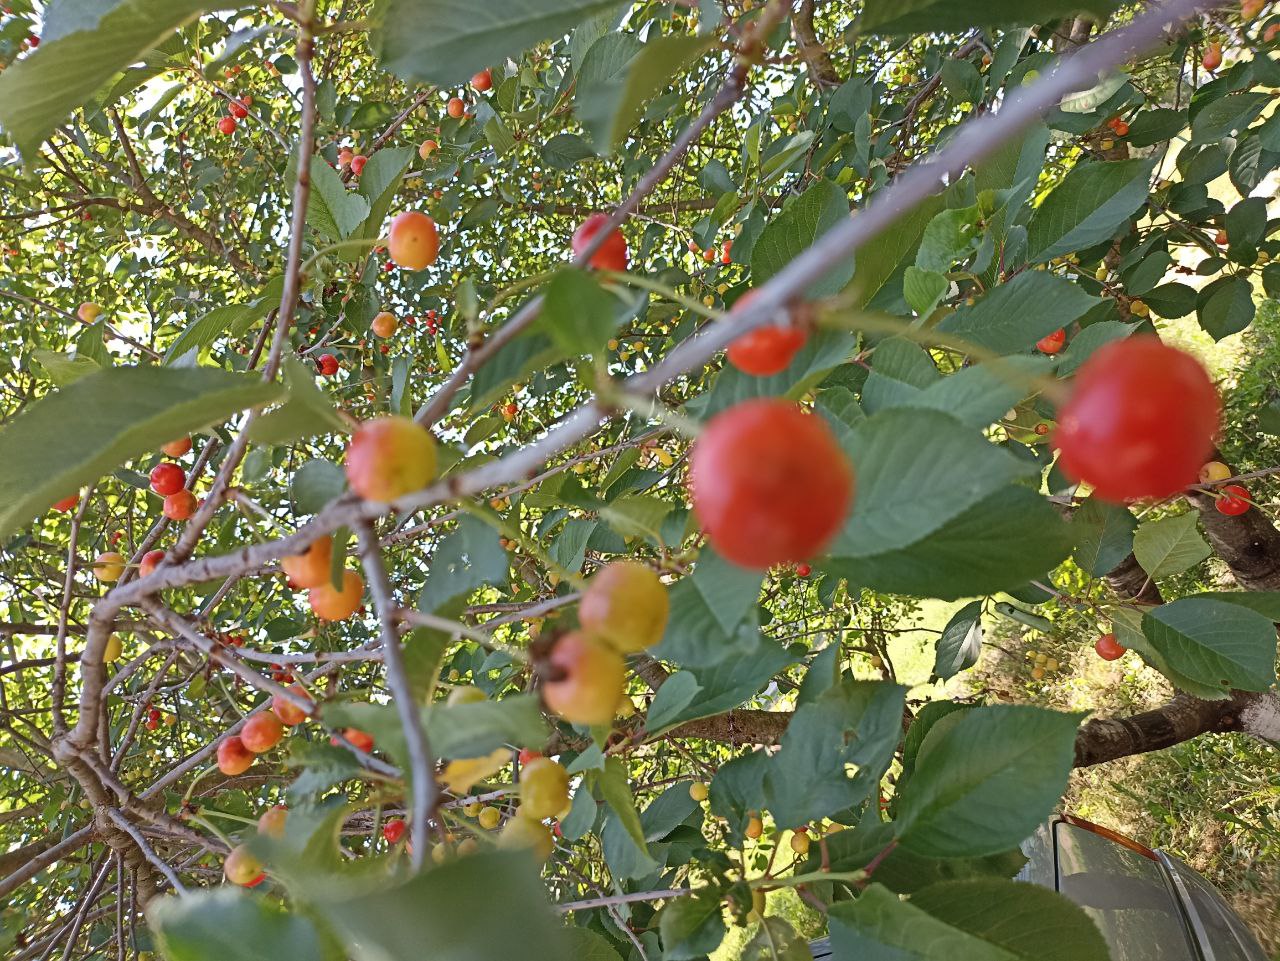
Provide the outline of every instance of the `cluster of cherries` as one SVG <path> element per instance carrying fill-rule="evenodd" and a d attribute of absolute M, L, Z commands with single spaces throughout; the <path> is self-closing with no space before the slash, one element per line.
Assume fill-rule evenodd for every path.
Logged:
<path fill-rule="evenodd" d="M 239 120 L 246 118 L 248 114 L 248 107 L 252 105 L 252 98 L 249 94 L 237 99 L 228 100 L 228 115 L 221 118 L 217 124 L 218 131 L 224 135 L 229 136 L 237 130 Z"/>

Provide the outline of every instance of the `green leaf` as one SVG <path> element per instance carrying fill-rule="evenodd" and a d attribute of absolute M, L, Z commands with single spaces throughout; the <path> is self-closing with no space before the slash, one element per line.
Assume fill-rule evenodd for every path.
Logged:
<path fill-rule="evenodd" d="M 709 416 L 745 400 L 762 397 L 785 396 L 796 399 L 825 379 L 827 375 L 845 361 L 856 342 L 854 335 L 840 331 L 823 331 L 813 336 L 783 372 L 769 377 L 757 377 L 730 367 L 722 371 L 715 381 L 710 393 L 705 393 L 693 399 L 688 406 L 693 411 L 703 416 Z"/>
<path fill-rule="evenodd" d="M 608 506 L 601 508 L 600 516 L 621 536 L 644 536 L 660 541 L 663 521 L 676 505 L 671 502 L 653 496 L 637 495 L 623 495 L 612 501 Z"/>
<path fill-rule="evenodd" d="M 346 479 L 343 469 L 330 461 L 317 459 L 302 464 L 294 473 L 290 481 L 290 494 L 295 514 L 316 514 L 326 505 L 346 490 Z"/>
<path fill-rule="evenodd" d="M 933 676 L 946 680 L 976 664 L 980 656 L 983 637 L 981 624 L 982 602 L 974 601 L 960 609 L 949 621 L 937 643 Z"/>
<path fill-rule="evenodd" d="M 640 851 L 646 851 L 646 842 L 645 835 L 628 782 L 627 770 L 624 762 L 616 757 L 611 757 L 606 760 L 604 770 L 594 775 L 595 784 L 604 800 L 615 814 L 621 827 L 625 830 Z"/>
<path fill-rule="evenodd" d="M 940 726 L 926 736 L 917 760 L 916 772 L 899 794 L 899 835 L 903 844 L 913 851 L 935 857 L 971 857 L 997 853 L 1016 846 L 1047 818 L 1061 797 L 1073 764 L 1075 736 L 1082 716 L 1020 705 L 978 707 L 958 715 L 956 722 Z"/>
<path fill-rule="evenodd" d="M 1196 307 L 1198 293 L 1196 289 L 1180 283 L 1170 282 L 1158 286 L 1143 296 L 1143 301 L 1159 316 L 1168 319 L 1176 319 L 1189 315 Z"/>
<path fill-rule="evenodd" d="M 950 961 L 962 958 L 966 961 L 1107 961 L 1111 954 L 1100 932 L 1084 910 L 1055 892 L 1031 884 L 1005 880 L 985 879 L 945 882 L 924 888 L 906 902 L 881 884 L 872 884 L 856 901 L 840 903 L 830 911 L 833 961 Z"/>
<path fill-rule="evenodd" d="M 949 282 L 944 274 L 924 269 L 912 264 L 906 270 L 904 277 L 904 298 L 916 314 L 921 317 L 928 317 L 935 309 L 949 288 Z"/>
<path fill-rule="evenodd" d="M 248 431 L 251 442 L 266 445 L 284 445 L 325 432 L 346 432 L 347 426 L 334 407 L 327 394 L 316 385 L 314 372 L 308 368 L 292 353 L 284 360 L 283 371 L 289 394 L 284 405 L 257 418 Z"/>
<path fill-rule="evenodd" d="M 1077 564 L 1090 575 L 1100 577 L 1115 569 L 1134 549 L 1134 536 L 1138 523 L 1131 511 L 1091 496 L 1071 518 L 1070 530 L 1076 540 L 1073 556 Z"/>
<path fill-rule="evenodd" d="M 654 656 L 692 667 L 712 666 L 732 656 L 740 656 L 756 650 L 761 639 L 754 611 L 763 579 L 761 574 L 732 565 L 711 551 L 704 549 L 692 576 L 682 580 L 669 592 L 671 608 L 666 631 L 660 644 L 653 652 Z"/>
<path fill-rule="evenodd" d="M 34 349 L 30 357 L 44 370 L 53 384 L 59 387 L 63 387 L 85 376 L 101 369 L 103 365 L 91 358 L 77 355 L 69 356 L 51 350 Z"/>
<path fill-rule="evenodd" d="M 1177 671 L 1160 652 L 1151 644 L 1143 630 L 1143 612 L 1132 608 L 1118 608 L 1111 612 L 1112 628 L 1120 644 L 1127 649 L 1137 652 L 1147 664 L 1165 676 L 1179 690 L 1205 700 L 1223 699 L 1229 695 L 1220 688 L 1204 684 Z"/>
<path fill-rule="evenodd" d="M 580 136 L 570 133 L 562 133 L 553 137 L 543 145 L 541 153 L 544 161 L 549 167 L 559 170 L 568 170 L 581 161 L 594 157 L 595 155 L 589 144 Z"/>
<path fill-rule="evenodd" d="M 763 919 L 756 933 L 743 948 L 739 961 L 811 961 L 813 956 L 805 939 L 799 936 L 789 922 L 780 917 L 772 916 Z"/>
<path fill-rule="evenodd" d="M 449 603 L 484 585 L 505 582 L 508 576 L 510 560 L 500 543 L 500 535 L 477 517 L 465 516 L 458 521 L 457 529 L 442 540 L 433 552 L 428 576 L 418 600 L 418 608 L 429 613 L 439 611 Z"/>
<path fill-rule="evenodd" d="M 1066 14 L 1086 11 L 1094 13 L 1101 23 L 1118 5 L 1118 0 L 868 0 L 858 23 L 860 31 L 877 34 L 958 32 L 976 26 L 1047 23 Z"/>
<path fill-rule="evenodd" d="M 602 288 L 594 275 L 585 271 L 570 268 L 558 272 L 547 287 L 542 311 L 538 323 L 564 352 L 572 355 L 597 353 L 604 347 L 616 328 L 615 313 L 618 306 L 618 300 Z"/>
<path fill-rule="evenodd" d="M 997 286 L 971 306 L 962 306 L 938 325 L 939 330 L 976 346 L 1002 354 L 1009 354 L 1029 350 L 1039 339 L 1070 324 L 1098 305 L 1099 300 L 1085 292 L 1081 287 L 1055 274 L 1043 271 L 1025 271 L 1007 283 Z"/>
<path fill-rule="evenodd" d="M 1280 592 L 1274 591 L 1250 591 L 1246 592 L 1209 592 L 1196 595 L 1198 597 L 1239 605 L 1262 614 L 1275 622 L 1280 622 Z"/>
<path fill-rule="evenodd" d="M 1047 358 L 1030 356 L 1010 356 L 963 368 L 914 395 L 899 406 L 938 410 L 949 414 L 968 426 L 982 428 L 993 423 L 1035 390 L 1034 378 L 1048 372 L 1052 364 Z"/>
<path fill-rule="evenodd" d="M 927 702 L 916 714 L 907 732 L 902 749 L 902 772 L 900 783 L 909 780 L 915 769 L 916 760 L 924 740 L 937 724 L 951 714 L 970 709 L 975 706 L 952 701 L 940 700 Z"/>
<path fill-rule="evenodd" d="M 667 686 L 678 678 L 691 678 L 696 685 L 691 698 L 664 720 L 661 727 L 668 727 L 724 712 L 738 706 L 765 687 L 778 672 L 796 661 L 781 645 L 769 640 L 762 640 L 751 652 L 749 657 L 729 657 L 716 664 L 678 672 L 670 677 L 659 690 L 650 708 L 647 729 L 651 736 L 658 734 L 660 729 L 654 719 L 654 710 L 662 699 Z"/>
<path fill-rule="evenodd" d="M 722 765 L 713 777 L 710 786 L 710 802 L 713 813 L 727 821 L 732 835 L 741 837 L 749 812 L 761 810 L 764 802 L 764 781 L 769 765 L 769 757 L 764 751 L 757 751 L 731 760 Z"/>
<path fill-rule="evenodd" d="M 283 390 L 279 385 L 263 383 L 257 375 L 241 375 L 211 368 L 112 367 L 90 374 L 34 402 L 0 430 L 0 538 L 6 537 L 45 508 L 134 457 L 153 452 L 163 444 L 225 420 L 234 413 L 278 400 Z"/>
<path fill-rule="evenodd" d="M 597 72 L 592 61 L 599 56 L 614 57 L 615 49 L 608 36 L 596 42 L 586 55 L 576 91 L 578 114 L 584 128 L 589 132 L 596 151 L 602 155 L 611 154 L 639 120 L 645 103 L 672 82 L 673 77 L 712 47 L 716 39 L 710 35 L 674 34 L 653 39 L 641 46 L 624 61 L 614 61 L 608 74 L 601 70 L 596 82 L 587 82 L 586 75 Z"/>
<path fill-rule="evenodd" d="M 1187 597 L 1151 610 L 1143 616 L 1142 629 L 1148 640 L 1174 670 L 1202 684 L 1225 691 L 1235 688 L 1262 692 L 1275 684 L 1276 628 L 1270 617 L 1240 605 L 1204 597 Z"/>
<path fill-rule="evenodd" d="M 1192 120 L 1192 136 L 1190 147 L 1220 142 L 1225 138 L 1237 138 L 1258 117 L 1272 99 L 1269 93 L 1255 92 L 1243 92 L 1222 97 L 1199 109 Z"/>
<path fill-rule="evenodd" d="M 523 852 L 483 852 L 449 861 L 403 882 L 362 886 L 344 874 L 315 885 L 318 891 L 306 899 L 336 928 L 357 961 L 385 961 L 390 958 L 416 958 L 429 950 L 432 961 L 492 961 L 499 958 L 519 958 L 523 961 L 561 961 L 568 956 L 560 924 L 551 911 L 533 859 Z M 502 905 L 478 922 L 476 905 Z M 276 958 L 290 957 L 288 950 Z"/>
<path fill-rule="evenodd" d="M 541 748 L 546 744 L 548 729 L 541 712 L 538 696 L 531 694 L 506 695 L 499 701 L 490 700 L 450 705 L 436 702 L 424 709 L 424 719 L 429 742 L 437 756 L 452 759 L 482 758 L 502 746 Z"/>
<path fill-rule="evenodd" d="M 381 236 L 389 208 L 399 188 L 402 175 L 417 155 L 412 147 L 385 147 L 370 156 L 359 177 L 358 192 L 368 203 L 369 211 L 365 220 L 351 235 L 351 239 L 364 239 L 372 241 Z M 351 263 L 359 263 L 369 256 L 370 247 L 353 246 L 340 251 L 340 256 Z"/>
<path fill-rule="evenodd" d="M 765 781 L 766 804 L 780 828 L 793 828 L 857 805 L 874 791 L 900 740 L 906 688 L 881 681 L 845 680 L 812 702 L 796 710 L 781 741 L 778 753 L 771 757 Z"/>
<path fill-rule="evenodd" d="M 929 223 L 925 230 L 916 259 L 916 266 L 924 270 L 941 273 L 949 272 L 957 261 L 968 259 L 979 248 L 984 235 L 978 225 L 982 217 L 978 205 L 962 208 L 945 210 L 937 214 Z"/>
<path fill-rule="evenodd" d="M 1131 146 L 1138 148 L 1145 148 L 1171 139 L 1183 130 L 1188 123 L 1186 110 L 1178 110 L 1170 108 L 1145 109 L 1130 122 L 1130 129 L 1126 139 Z"/>
<path fill-rule="evenodd" d="M 791 203 L 766 226 L 756 243 L 751 256 L 752 282 L 758 287 L 783 269 L 799 254 L 810 247 L 823 235 L 843 221 L 849 214 L 849 204 L 844 189 L 827 180 L 819 180 Z M 809 287 L 808 294 L 814 297 L 832 295 L 840 291 L 853 275 L 854 263 L 851 257 Z"/>
<path fill-rule="evenodd" d="M 260 296 L 244 304 L 231 305 L 215 308 L 184 329 L 166 350 L 164 363 L 169 364 L 193 350 L 206 348 L 225 335 L 232 338 L 239 336 L 246 332 L 254 321 L 264 316 L 267 311 L 279 305 L 283 286 L 283 277 L 275 276 L 265 284 Z"/>
<path fill-rule="evenodd" d="M 118 73 L 168 38 L 172 32 L 204 11 L 236 6 L 214 0 L 102 0 L 90 6 L 79 4 L 73 14 L 62 17 L 52 38 L 46 36 L 39 49 L 9 65 L 0 78 L 0 126 L 7 132 L 27 162 L 35 160 L 39 145 L 67 116 Z M 54 9 L 72 9 L 66 4 Z"/>
<path fill-rule="evenodd" d="M 1198 514 L 1193 510 L 1186 513 L 1143 523 L 1134 534 L 1133 552 L 1141 567 L 1154 579 L 1181 573 L 1195 566 L 1210 556 L 1212 550 L 1197 529 Z"/>
<path fill-rule="evenodd" d="M 719 947 L 724 938 L 725 928 L 721 915 L 720 897 L 715 890 L 706 889 L 670 902 L 660 912 L 659 925 L 664 949 L 662 957 L 668 961 L 692 961 L 709 954 Z"/>
<path fill-rule="evenodd" d="M 1202 292 L 1198 312 L 1198 318 L 1201 328 L 1216 340 L 1221 340 L 1226 337 L 1245 330 L 1254 319 L 1256 308 L 1253 298 L 1253 288 L 1248 278 L 1242 275 L 1219 278 Z"/>
<path fill-rule="evenodd" d="M 169 961 L 276 961 L 287 956 L 292 961 L 338 961 L 346 955 L 303 914 L 284 910 L 282 906 L 229 885 L 183 895 L 155 898 L 147 910 L 149 926 L 156 935 L 163 955 Z"/>
<path fill-rule="evenodd" d="M 357 191 L 348 189 L 338 174 L 321 155 L 315 155 L 311 161 L 311 176 L 312 186 L 307 211 L 307 222 L 333 241 L 344 240 L 356 231 L 369 215 L 370 207 L 368 200 Z"/>
<path fill-rule="evenodd" d="M 451 0 L 387 0 L 383 7 L 382 24 L 374 37 L 374 45 L 386 69 L 405 79 L 448 85 L 461 83 L 480 70 L 517 55 L 543 41 L 560 37 L 588 18 L 621 10 L 621 0 L 495 0 L 478 6 Z"/>
<path fill-rule="evenodd" d="M 1135 327 L 1116 321 L 1102 321 L 1088 325 L 1071 341 L 1065 353 L 1061 355 L 1057 367 L 1058 377 L 1065 377 L 1079 368 L 1097 349 L 1114 340 L 1121 339 L 1130 335 Z"/>
<path fill-rule="evenodd" d="M 1039 263 L 1110 239 L 1117 231 L 1145 202 L 1149 193 L 1153 162 L 1145 159 L 1127 161 L 1090 163 L 1075 167 L 1038 207 L 1028 227 L 1028 249 L 1031 262 Z"/>
<path fill-rule="evenodd" d="M 567 927 L 564 931 L 564 939 L 567 945 L 566 958 L 571 958 L 575 961 L 622 961 L 621 957 L 606 937 L 590 929 L 579 927 Z"/>

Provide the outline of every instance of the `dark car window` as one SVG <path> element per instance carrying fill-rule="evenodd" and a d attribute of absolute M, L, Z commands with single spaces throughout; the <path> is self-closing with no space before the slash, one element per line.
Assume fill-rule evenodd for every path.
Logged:
<path fill-rule="evenodd" d="M 1186 921 L 1171 884 L 1159 863 L 1096 834 L 1060 821 L 1054 828 L 1057 852 L 1058 890 L 1085 910 L 1100 929 L 1111 950 L 1113 961 L 1201 961 L 1191 944 Z"/>
<path fill-rule="evenodd" d="M 1212 951 L 1213 961 L 1267 961 L 1267 957 L 1252 934 L 1215 889 L 1195 871 L 1176 859 L 1165 855 L 1171 868 L 1183 882 L 1194 909 L 1203 927 L 1204 937 Z"/>

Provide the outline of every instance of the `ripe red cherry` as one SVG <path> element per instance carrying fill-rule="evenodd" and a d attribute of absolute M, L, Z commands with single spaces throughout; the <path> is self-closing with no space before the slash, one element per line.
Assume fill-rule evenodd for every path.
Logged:
<path fill-rule="evenodd" d="M 838 532 L 853 502 L 855 483 L 854 470 L 821 416 L 804 414 L 795 403 L 779 399 L 757 399 L 739 404 L 713 417 L 694 444 L 691 457 L 690 484 L 693 509 L 712 545 L 722 556 L 743 567 L 764 570 L 775 565 L 797 563 L 822 552 Z"/>
<path fill-rule="evenodd" d="M 461 119 L 465 114 L 466 108 L 465 103 L 461 98 L 453 97 L 447 102 L 447 112 L 450 117 L 456 119 Z"/>
<path fill-rule="evenodd" d="M 1037 341 L 1036 346 L 1041 353 L 1048 355 L 1053 355 L 1059 353 L 1066 342 L 1066 333 L 1064 329 L 1060 329 Z"/>
<path fill-rule="evenodd" d="M 227 776 L 232 777 L 245 772 L 253 763 L 255 756 L 243 743 L 238 735 L 233 735 L 224 739 L 219 745 L 217 751 L 217 763 L 220 771 Z"/>
<path fill-rule="evenodd" d="M 165 551 L 156 549 L 145 553 L 141 559 L 139 565 L 139 577 L 145 577 L 153 573 L 165 556 Z"/>
<path fill-rule="evenodd" d="M 79 502 L 79 494 L 78 492 L 68 497 L 53 504 L 53 509 L 62 512 L 68 512 L 74 508 Z"/>
<path fill-rule="evenodd" d="M 228 108 L 230 113 L 234 118 L 243 119 L 248 116 L 248 110 L 242 102 L 238 101 L 231 101 Z"/>
<path fill-rule="evenodd" d="M 1118 659 L 1125 653 L 1126 649 L 1119 644 L 1114 634 L 1107 633 L 1099 637 L 1095 643 L 1095 651 L 1103 660 L 1112 661 Z"/>
<path fill-rule="evenodd" d="M 384 838 L 388 843 L 393 845 L 398 843 L 404 835 L 407 827 L 406 822 L 402 819 L 393 819 L 388 821 L 383 825 L 382 832 Z"/>
<path fill-rule="evenodd" d="M 173 494 L 166 496 L 163 503 L 162 512 L 164 516 L 172 520 L 181 521 L 189 519 L 197 509 L 198 503 L 194 494 L 186 490 L 181 490 Z"/>
<path fill-rule="evenodd" d="M 357 176 L 361 174 L 368 159 L 365 155 L 354 155 L 350 162 L 350 169 Z"/>
<path fill-rule="evenodd" d="M 186 478 L 184 470 L 178 465 L 168 462 L 164 462 L 155 466 L 150 473 L 150 485 L 153 491 L 162 496 L 168 496 L 176 493 L 184 488 Z"/>
<path fill-rule="evenodd" d="M 590 259 L 589 266 L 599 269 L 621 271 L 626 271 L 628 264 L 628 245 L 620 229 L 615 229 L 608 236 L 602 245 Z M 609 221 L 609 216 L 603 213 L 596 213 L 589 216 L 574 233 L 572 240 L 572 248 L 575 256 L 580 254 Z"/>
<path fill-rule="evenodd" d="M 39 36 L 32 35 L 27 38 L 27 42 L 30 48 L 33 49 L 38 48 L 41 41 Z"/>
<path fill-rule="evenodd" d="M 808 578 L 810 575 L 812 570 L 810 565 L 806 563 L 801 563 L 796 566 L 796 575 L 801 578 Z"/>
<path fill-rule="evenodd" d="M 1241 485 L 1227 485 L 1221 489 L 1221 496 L 1215 500 L 1215 506 L 1218 512 L 1227 516 L 1238 516 L 1247 512 L 1252 507 L 1249 490 Z"/>
<path fill-rule="evenodd" d="M 1114 502 L 1170 496 L 1197 482 L 1201 467 L 1209 458 L 1220 423 L 1220 403 L 1216 390 L 1203 366 L 1193 357 L 1150 336 L 1111 342 L 1094 353 L 1080 368 L 1068 400 L 1062 407 L 1052 443 L 1060 450 L 1060 468 L 1072 479 L 1089 483 L 1099 497 Z"/>
<path fill-rule="evenodd" d="M 730 344 L 726 353 L 729 362 L 742 372 L 756 376 L 772 376 L 786 369 L 808 340 L 808 332 L 802 328 L 788 323 L 780 325 L 769 325 L 757 328 L 740 337 Z M 738 300 L 734 307 L 735 312 L 746 306 L 755 297 L 756 291 L 750 291 Z"/>
<path fill-rule="evenodd" d="M 217 126 L 218 131 L 224 135 L 230 135 L 234 133 L 238 127 L 238 123 L 235 117 L 231 116 L 226 116 L 219 120 Z"/>
<path fill-rule="evenodd" d="M 492 73 L 488 68 L 474 75 L 471 80 L 471 84 L 474 89 L 480 92 L 488 91 L 492 86 Z"/>
<path fill-rule="evenodd" d="M 346 741 L 361 751 L 368 753 L 372 751 L 374 744 L 373 736 L 361 730 L 353 728 L 346 728 L 341 732 Z M 344 745 L 335 738 L 331 738 L 331 743 L 340 746 Z"/>
<path fill-rule="evenodd" d="M 540 752 L 526 748 L 519 751 L 518 758 L 519 762 L 522 767 L 528 764 L 532 761 L 543 756 Z"/>
<path fill-rule="evenodd" d="M 321 375 L 326 376 L 331 376 L 337 373 L 339 369 L 339 363 L 336 357 L 331 354 L 324 354 L 319 358 L 318 365 L 318 369 Z"/>

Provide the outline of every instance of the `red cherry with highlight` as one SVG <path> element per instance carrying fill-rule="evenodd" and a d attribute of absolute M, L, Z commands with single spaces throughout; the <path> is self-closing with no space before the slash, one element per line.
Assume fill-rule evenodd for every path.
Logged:
<path fill-rule="evenodd" d="M 620 229 L 614 229 L 605 240 L 602 245 L 592 256 L 588 266 L 604 270 L 625 271 L 628 265 L 629 257 L 627 242 Z M 609 222 L 609 215 L 602 213 L 596 213 L 591 215 L 581 224 L 572 237 L 572 248 L 575 256 L 579 255 Z"/>
<path fill-rule="evenodd" d="M 1109 343 L 1092 354 L 1080 369 L 1067 402 L 1062 407 L 1052 441 L 1060 452 L 1059 465 L 1068 478 L 1089 483 L 1100 498 L 1114 502 L 1171 496 L 1196 483 L 1202 466 L 1210 458 L 1220 423 L 1220 400 L 1209 375 L 1197 359 L 1148 335 Z"/>
<path fill-rule="evenodd" d="M 168 461 L 155 466 L 150 473 L 150 485 L 153 491 L 162 496 L 168 496 L 176 493 L 184 488 L 186 478 L 185 471 L 179 466 Z"/>
<path fill-rule="evenodd" d="M 1252 506 L 1250 492 L 1244 487 L 1240 485 L 1226 485 L 1221 490 L 1221 495 L 1215 499 L 1215 506 L 1218 512 L 1227 516 L 1239 516 L 1248 512 Z"/>
<path fill-rule="evenodd" d="M 228 136 L 234 133 L 238 127 L 238 123 L 235 117 L 231 116 L 227 116 L 220 119 L 217 124 L 217 128 L 220 133 Z"/>
<path fill-rule="evenodd" d="M 1103 660 L 1112 661 L 1118 659 L 1125 653 L 1126 649 L 1119 644 L 1114 634 L 1108 633 L 1099 637 L 1095 643 L 1095 651 Z"/>
<path fill-rule="evenodd" d="M 228 108 L 230 115 L 238 119 L 245 119 L 248 115 L 248 110 L 241 101 L 231 101 Z"/>
<path fill-rule="evenodd" d="M 324 354 L 319 358 L 317 366 L 320 374 L 324 376 L 331 376 L 337 373 L 340 366 L 336 357 L 331 354 Z"/>
<path fill-rule="evenodd" d="M 1064 329 L 1059 329 L 1036 342 L 1036 348 L 1042 353 L 1048 355 L 1054 355 L 1060 352 L 1066 341 L 1066 333 Z"/>
<path fill-rule="evenodd" d="M 808 340 L 808 333 L 804 328 L 789 324 L 759 326 L 738 338 L 729 345 L 726 355 L 730 363 L 742 372 L 756 376 L 772 376 L 786 369 Z M 756 291 L 750 291 L 738 300 L 734 307 L 735 311 L 748 305 L 756 295 Z"/>
<path fill-rule="evenodd" d="M 795 403 L 779 399 L 760 399 L 743 402 L 713 417 L 693 445 L 689 479 L 693 509 L 714 549 L 739 566 L 760 570 L 799 562 L 822 552 L 837 535 L 854 501 L 855 472 L 827 424 L 820 416 L 805 414 Z"/>
<path fill-rule="evenodd" d="M 360 176 L 368 159 L 365 155 L 354 155 L 350 162 L 350 168 L 354 175 Z"/>
<path fill-rule="evenodd" d="M 382 832 L 384 838 L 388 843 L 393 845 L 398 843 L 403 837 L 407 829 L 406 822 L 402 819 L 393 819 L 388 821 L 383 825 Z"/>

